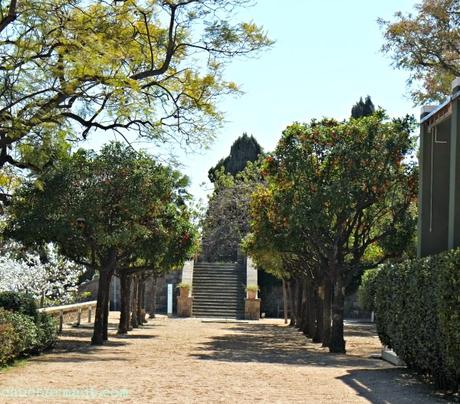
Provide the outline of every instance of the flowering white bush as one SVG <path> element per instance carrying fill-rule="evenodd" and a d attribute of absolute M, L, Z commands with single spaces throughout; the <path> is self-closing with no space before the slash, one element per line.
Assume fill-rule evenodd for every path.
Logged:
<path fill-rule="evenodd" d="M 84 267 L 73 262 L 67 259 L 58 253 L 57 248 L 52 244 L 48 244 L 45 249 L 46 263 L 43 263 L 38 253 L 34 252 L 28 252 L 19 255 L 22 258 L 18 258 L 18 244 L 10 244 L 7 252 L 0 257 L 0 291 L 11 291 L 27 293 L 38 299 L 45 298 L 57 303 L 69 303 L 75 297 L 77 290 L 79 276 L 84 272 Z"/>

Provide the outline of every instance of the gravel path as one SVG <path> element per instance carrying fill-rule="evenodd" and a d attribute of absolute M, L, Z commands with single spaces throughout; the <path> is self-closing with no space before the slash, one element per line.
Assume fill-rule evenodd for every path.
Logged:
<path fill-rule="evenodd" d="M 112 316 L 110 341 L 105 346 L 96 348 L 89 345 L 90 328 L 66 329 L 54 352 L 30 359 L 24 366 L 14 367 L 0 374 L 0 402 L 5 403 L 118 402 L 141 403 L 251 403 L 255 402 L 268 403 L 426 403 L 447 402 L 434 396 L 427 386 L 422 385 L 403 369 L 396 368 L 380 360 L 368 358 L 371 354 L 379 352 L 380 344 L 371 326 L 353 325 L 346 326 L 348 355 L 331 355 L 317 345 L 309 343 L 302 334 L 286 326 L 279 320 L 262 320 L 258 322 L 229 322 L 203 321 L 196 319 L 168 319 L 164 317 L 149 321 L 143 328 L 131 332 L 129 337 L 120 338 L 114 335 L 116 317 Z"/>

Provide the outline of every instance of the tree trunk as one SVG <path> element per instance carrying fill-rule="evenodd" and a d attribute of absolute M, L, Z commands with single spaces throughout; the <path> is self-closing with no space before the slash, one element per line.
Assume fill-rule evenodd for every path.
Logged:
<path fill-rule="evenodd" d="M 301 321 L 300 319 L 302 333 L 303 332 L 307 337 L 308 335 L 308 324 L 309 320 L 308 303 L 308 294 L 309 292 L 308 287 L 310 283 L 310 281 L 306 278 L 305 278 L 302 283 L 302 289 L 301 294 L 302 292 L 301 307 Z"/>
<path fill-rule="evenodd" d="M 132 291 L 131 312 L 132 310 L 131 323 L 131 324 L 133 328 L 138 328 L 139 326 L 138 309 L 138 281 L 137 277 L 134 277 L 132 283 L 133 290 Z"/>
<path fill-rule="evenodd" d="M 131 280 L 128 274 L 124 270 L 120 275 L 120 293 L 121 299 L 120 306 L 120 317 L 118 329 L 118 334 L 125 334 L 129 331 L 130 315 L 130 307 L 131 285 Z"/>
<path fill-rule="evenodd" d="M 315 320 L 316 328 L 315 333 L 312 339 L 313 343 L 319 343 L 323 341 L 323 335 L 324 337 L 323 328 L 323 321 L 322 323 L 323 315 L 323 306 L 321 297 L 322 291 L 318 286 L 314 287 L 315 310 Z"/>
<path fill-rule="evenodd" d="M 295 300 L 293 291 L 294 287 L 292 284 L 292 280 L 287 281 L 290 309 L 291 314 L 290 318 L 290 322 L 289 326 L 294 326 L 296 321 L 295 304 Z"/>
<path fill-rule="evenodd" d="M 93 335 L 91 340 L 93 345 L 102 345 L 107 336 L 107 329 L 106 314 L 109 302 L 110 284 L 114 268 L 108 265 L 100 269 L 99 277 L 97 299 Z"/>
<path fill-rule="evenodd" d="M 156 312 L 157 291 L 157 276 L 155 276 L 153 277 L 152 290 L 152 309 L 150 313 L 150 318 L 155 318 Z"/>
<path fill-rule="evenodd" d="M 314 339 L 314 337 L 317 331 L 316 314 L 316 303 L 317 305 L 316 299 L 315 292 L 313 284 L 309 284 L 308 297 L 308 337 Z"/>
<path fill-rule="evenodd" d="M 341 275 L 339 275 L 335 283 L 334 287 L 332 307 L 332 324 L 329 348 L 330 352 L 337 353 L 345 353 L 344 327 L 343 320 L 344 307 L 345 293 L 345 289 L 343 281 Z"/>
<path fill-rule="evenodd" d="M 300 279 L 296 279 L 296 292 L 295 296 L 296 300 L 295 304 L 296 314 L 296 326 L 300 331 L 302 328 L 302 280 Z"/>
<path fill-rule="evenodd" d="M 284 323 L 287 324 L 288 322 L 288 310 L 287 291 L 287 287 L 286 282 L 283 278 L 282 281 L 283 299 L 283 307 Z"/>
<path fill-rule="evenodd" d="M 137 309 L 138 313 L 137 313 L 139 325 L 141 325 L 147 322 L 145 318 L 145 306 L 144 302 L 145 292 L 145 280 L 142 274 L 138 278 L 138 302 Z"/>
<path fill-rule="evenodd" d="M 331 321 L 332 299 L 332 285 L 329 279 L 325 279 L 323 283 L 323 319 L 322 317 L 323 325 L 323 342 L 322 347 L 328 347 L 330 339 L 331 331 Z"/>
<path fill-rule="evenodd" d="M 107 296 L 107 301 L 104 307 L 103 318 L 103 340 L 106 341 L 108 340 L 108 323 L 110 307 L 110 281 L 109 283 L 109 290 Z"/>

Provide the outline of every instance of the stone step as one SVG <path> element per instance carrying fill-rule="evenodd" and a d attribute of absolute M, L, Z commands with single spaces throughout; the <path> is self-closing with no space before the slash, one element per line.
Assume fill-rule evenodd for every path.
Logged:
<path fill-rule="evenodd" d="M 215 290 L 222 289 L 222 290 L 229 289 L 239 289 L 244 290 L 244 288 L 241 284 L 237 282 L 227 283 L 222 283 L 208 282 L 206 283 L 194 283 L 192 284 L 192 288 L 197 289 L 197 288 L 212 289 L 217 289 Z"/>
<path fill-rule="evenodd" d="M 193 282 L 192 286 L 193 304 L 193 316 L 198 317 L 238 318 L 242 318 L 244 313 L 244 300 L 245 272 L 238 264 L 232 263 L 205 263 L 201 262 L 194 265 Z"/>
<path fill-rule="evenodd" d="M 243 318 L 243 313 L 239 311 L 219 312 L 218 312 L 196 311 L 198 312 L 194 313 L 194 317 L 212 317 L 231 318 Z"/>
<path fill-rule="evenodd" d="M 219 276 L 223 277 L 228 276 L 233 276 L 237 275 L 240 276 L 244 276 L 240 272 L 232 270 L 220 271 L 215 271 L 207 270 L 205 271 L 194 271 L 194 277 L 197 276 Z"/>
<path fill-rule="evenodd" d="M 205 285 L 203 286 L 210 285 L 223 285 L 221 286 L 230 285 L 237 285 L 239 284 L 244 285 L 244 282 L 236 278 L 237 279 L 226 279 L 228 280 L 214 279 L 208 278 L 206 279 L 199 279 L 201 280 L 195 279 L 192 283 L 192 285 L 200 286 L 201 285 Z"/>
<path fill-rule="evenodd" d="M 223 276 L 215 275 L 211 275 L 205 274 L 207 275 L 202 275 L 194 276 L 193 280 L 196 281 L 205 281 L 209 280 L 216 281 L 224 281 L 222 282 L 231 281 L 242 281 L 243 279 L 244 278 L 238 275 L 228 275 L 221 277 Z"/>
<path fill-rule="evenodd" d="M 205 269 L 201 269 L 203 270 L 195 270 L 194 272 L 194 276 L 199 275 L 206 274 L 210 274 L 222 276 L 230 275 L 235 274 L 242 274 L 241 272 L 233 269 L 225 270 Z"/>
<path fill-rule="evenodd" d="M 236 290 L 214 290 L 210 289 L 212 290 L 201 290 L 195 291 L 192 295 L 192 296 L 197 298 L 209 296 L 216 297 L 238 298 L 245 295 L 242 293 L 235 289 Z"/>
<path fill-rule="evenodd" d="M 215 296 L 207 295 L 208 296 L 204 296 L 194 297 L 194 302 L 212 302 L 217 304 L 221 304 L 223 305 L 227 303 L 236 303 L 240 301 L 241 299 L 241 302 L 244 301 L 244 298 L 240 298 L 236 296 L 223 297 L 219 296 Z"/>
<path fill-rule="evenodd" d="M 192 296 L 199 296 L 212 294 L 213 295 L 218 296 L 222 295 L 223 296 L 239 296 L 244 294 L 238 289 L 236 288 L 225 288 L 227 289 L 219 288 L 214 288 L 216 289 L 210 288 L 203 288 L 201 289 L 196 289 L 192 290 Z"/>

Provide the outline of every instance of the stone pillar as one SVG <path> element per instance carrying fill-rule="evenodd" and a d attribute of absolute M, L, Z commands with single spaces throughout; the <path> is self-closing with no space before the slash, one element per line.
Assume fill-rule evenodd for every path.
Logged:
<path fill-rule="evenodd" d="M 246 280 L 247 278 L 246 286 L 254 285 L 258 285 L 258 273 L 255 265 L 251 257 L 247 256 L 246 273 L 247 275 Z"/>
<path fill-rule="evenodd" d="M 177 299 L 177 315 L 180 317 L 191 317 L 193 314 L 193 297 L 188 293 L 184 293 L 181 288 L 181 292 Z M 192 288 L 193 281 L 193 277 L 194 261 L 190 260 L 184 263 L 181 282 L 189 284 Z"/>
<path fill-rule="evenodd" d="M 191 287 L 193 283 L 193 277 L 194 263 L 193 259 L 185 262 L 183 267 L 182 274 L 182 282 L 190 284 Z"/>
<path fill-rule="evenodd" d="M 245 303 L 245 319 L 250 320 L 260 320 L 260 309 L 261 301 L 258 297 L 256 292 L 255 298 L 248 299 L 246 296 Z M 251 257 L 248 256 L 246 263 L 246 280 L 247 278 L 246 286 L 258 285 L 258 274 L 257 269 Z"/>

